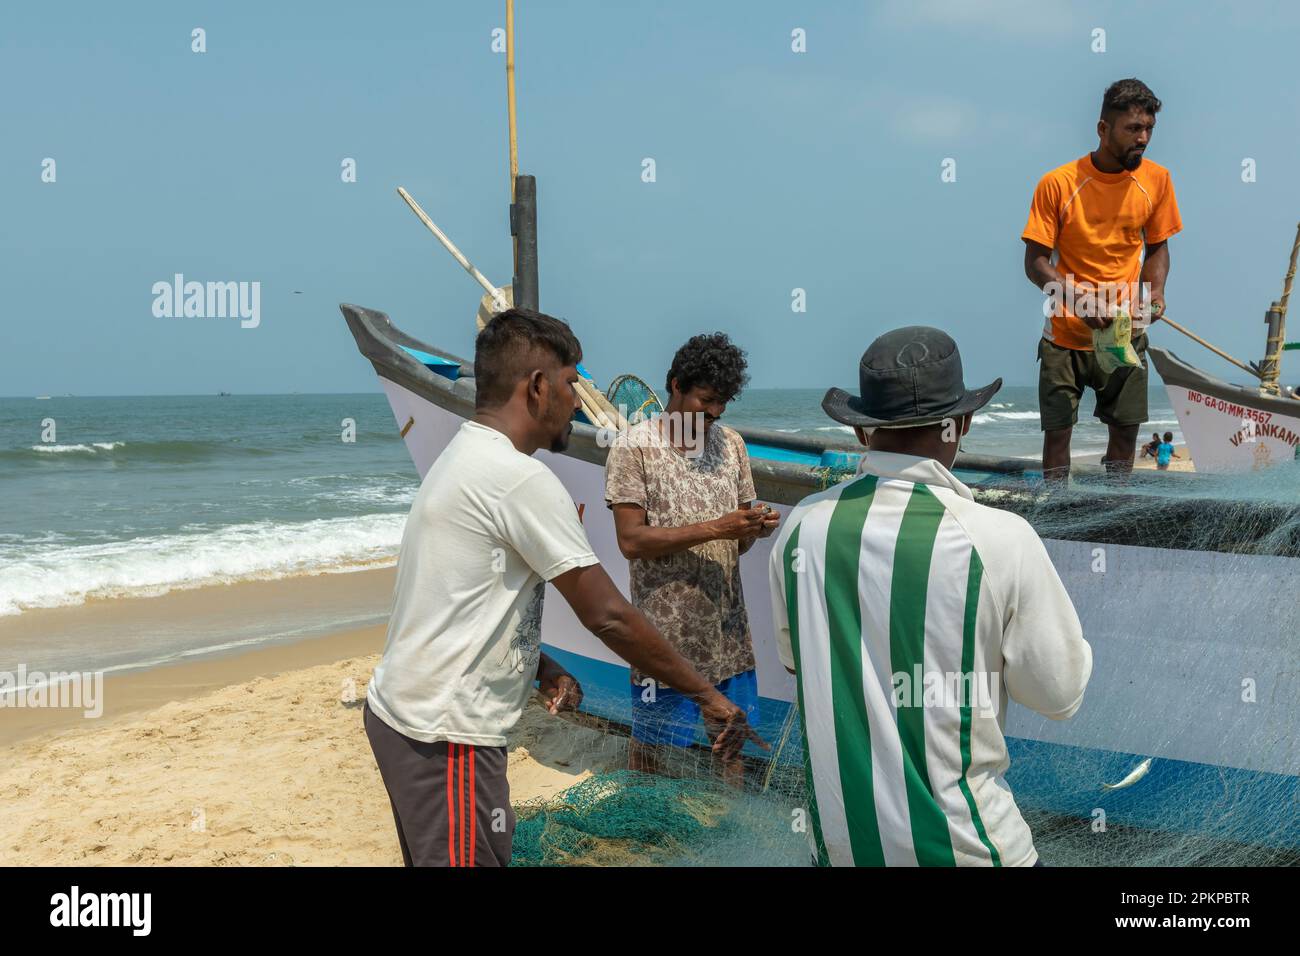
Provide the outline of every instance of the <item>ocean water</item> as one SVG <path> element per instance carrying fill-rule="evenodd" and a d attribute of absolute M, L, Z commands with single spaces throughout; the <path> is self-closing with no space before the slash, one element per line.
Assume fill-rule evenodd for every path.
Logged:
<path fill-rule="evenodd" d="M 88 599 L 160 594 L 176 588 L 367 567 L 393 561 L 418 480 L 383 394 L 0 399 L 0 617 L 29 609 L 79 604 Z M 355 421 L 355 442 L 343 441 L 345 418 Z"/>
<path fill-rule="evenodd" d="M 365 568 L 393 562 L 418 478 L 382 393 L 347 395 L 286 395 L 0 399 L 0 617 L 106 598 L 160 594 L 179 588 Z M 821 389 L 751 389 L 729 408 L 723 421 L 852 441 L 851 430 L 830 420 L 820 409 Z M 1036 458 L 1040 449 L 1035 388 L 1008 387 L 978 415 L 963 447 L 968 451 Z M 1075 433 L 1074 452 L 1079 459 L 1098 458 L 1105 446 L 1105 428 L 1091 418 L 1090 398 Z M 1152 391 L 1150 428 L 1178 430 L 1163 393 Z M 355 441 L 343 441 L 347 419 L 355 422 Z"/>
<path fill-rule="evenodd" d="M 1040 458 L 1042 446 L 1036 386 L 1004 386 L 974 418 L 970 432 L 962 441 L 962 451 L 1010 457 Z M 754 389 L 744 392 L 739 400 L 729 406 L 723 420 L 729 424 L 761 426 L 792 432 L 819 435 L 832 440 L 854 442 L 853 430 L 830 419 L 820 408 L 825 389 Z M 1093 416 L 1095 398 L 1090 391 L 1080 403 L 1079 421 L 1072 434 L 1072 457 L 1077 461 L 1099 462 L 1107 444 L 1108 428 Z M 1184 442 L 1174 411 L 1162 386 L 1150 390 L 1148 400 L 1148 422 L 1139 432 L 1139 442 L 1149 439 L 1151 431 L 1173 432 L 1176 445 Z"/>

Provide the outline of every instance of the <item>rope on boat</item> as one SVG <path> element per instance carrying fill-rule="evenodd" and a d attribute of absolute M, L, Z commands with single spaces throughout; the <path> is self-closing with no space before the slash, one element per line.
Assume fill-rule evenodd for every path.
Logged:
<path fill-rule="evenodd" d="M 1297 257 L 1300 252 L 1300 224 L 1298 224 L 1296 238 L 1292 249 L 1287 272 L 1284 278 L 1284 286 L 1282 298 L 1273 304 L 1271 311 L 1278 314 L 1277 326 L 1273 334 L 1268 337 L 1264 365 L 1267 371 L 1261 378 L 1261 388 L 1275 395 L 1280 394 L 1279 377 L 1280 379 L 1281 353 L 1290 347 L 1285 344 L 1286 312 L 1296 272 Z"/>

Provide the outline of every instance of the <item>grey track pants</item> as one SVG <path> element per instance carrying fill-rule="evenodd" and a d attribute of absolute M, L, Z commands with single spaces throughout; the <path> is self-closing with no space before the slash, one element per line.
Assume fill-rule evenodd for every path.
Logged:
<path fill-rule="evenodd" d="M 506 748 L 442 742 L 430 743 L 414 740 L 389 727 L 365 705 L 364 727 L 389 796 L 404 861 L 406 866 L 508 866 L 516 817 L 510 803 L 506 769 L 508 760 Z"/>

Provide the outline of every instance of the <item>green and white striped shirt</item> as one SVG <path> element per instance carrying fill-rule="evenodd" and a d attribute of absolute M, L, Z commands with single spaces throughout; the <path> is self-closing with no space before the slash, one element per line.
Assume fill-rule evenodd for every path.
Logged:
<path fill-rule="evenodd" d="M 871 451 L 864 455 L 857 477 L 803 500 L 784 523 L 773 550 L 771 569 L 773 612 L 781 658 L 798 676 L 798 701 L 805 730 L 811 843 L 820 863 L 834 865 L 1032 865 L 1037 859 L 1032 837 L 1002 776 L 1010 765 L 1003 732 L 1007 697 L 1053 719 L 1067 719 L 1079 709 L 1093 662 L 1074 607 L 1034 529 L 1017 515 L 975 503 L 970 490 L 934 459 Z"/>

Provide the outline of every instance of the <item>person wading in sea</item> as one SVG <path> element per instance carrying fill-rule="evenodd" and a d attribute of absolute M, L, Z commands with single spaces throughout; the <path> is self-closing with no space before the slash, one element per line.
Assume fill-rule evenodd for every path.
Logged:
<path fill-rule="evenodd" d="M 613 510 L 619 547 L 630 563 L 631 600 L 690 663 L 753 721 L 758 717 L 758 688 L 750 629 L 741 584 L 739 559 L 759 537 L 770 536 L 780 521 L 776 512 L 754 502 L 756 495 L 745 443 L 737 432 L 718 423 L 728 403 L 738 397 L 747 379 L 745 355 L 724 333 L 694 336 L 676 352 L 666 379 L 671 396 L 664 414 L 635 425 L 614 441 L 606 462 L 606 504 Z M 631 673 L 632 737 L 629 746 L 629 769 L 661 773 L 688 746 L 695 742 L 701 713 L 691 698 L 634 668 Z M 717 768 L 723 778 L 736 785 L 743 784 L 743 764 L 737 759 Z M 706 734 L 718 732 L 705 721 Z"/>
<path fill-rule="evenodd" d="M 972 492 L 949 471 L 975 412 L 995 395 L 1002 379 L 972 392 L 964 386 L 960 355 L 953 340 L 937 328 L 909 327 L 882 334 L 862 355 L 859 396 L 831 388 L 822 408 L 868 446 L 855 478 L 804 499 L 791 511 L 774 543 L 770 569 L 773 615 L 780 659 L 797 677 L 797 702 L 805 728 L 810 842 L 817 864 L 845 866 L 1031 866 L 1038 861 L 1033 839 L 1004 778 L 1009 762 L 1003 727 L 1005 696 L 1051 719 L 1067 719 L 1080 708 L 1093 661 L 1076 613 L 1037 533 L 1021 516 L 974 502 Z"/>
<path fill-rule="evenodd" d="M 1165 310 L 1165 284 L 1170 266 L 1168 239 L 1183 229 L 1170 175 L 1166 168 L 1144 158 L 1162 102 L 1137 78 L 1114 82 L 1105 92 L 1098 126 L 1098 149 L 1045 174 L 1036 187 L 1022 238 L 1025 244 L 1024 272 L 1032 283 L 1049 294 L 1046 305 L 1049 315 L 1038 344 L 1040 424 L 1044 433 L 1043 468 L 1047 479 L 1064 480 L 1069 478 L 1071 436 L 1084 390 L 1091 387 L 1096 397 L 1095 416 L 1108 425 L 1109 441 L 1103 461 L 1109 471 L 1125 473 L 1132 471 L 1138 431 L 1148 417 L 1147 335 L 1135 328 L 1131 342 L 1141 364 L 1103 373 L 1094 350 L 1092 330 L 1108 328 L 1119 307 L 1136 316 L 1148 312 L 1154 322 Z M 1142 287 L 1149 288 L 1149 301 L 1142 302 Z"/>
<path fill-rule="evenodd" d="M 555 474 L 532 454 L 539 449 L 564 450 L 580 400 L 575 389 L 582 347 L 565 322 L 531 310 L 511 309 L 494 318 L 478 336 L 475 355 L 476 408 L 426 474 L 412 506 L 399 553 L 395 599 L 384 651 L 367 690 L 363 723 L 390 799 L 404 863 L 423 866 L 505 866 L 510 860 L 515 819 L 507 779 L 506 733 L 517 721 L 536 681 L 552 713 L 576 708 L 583 694 L 576 680 L 540 651 L 544 582 L 551 581 L 585 627 L 631 665 L 687 694 L 717 729 L 713 748 L 721 759 L 732 759 L 749 738 L 761 743 L 743 713 L 700 675 L 616 589 L 590 547 L 573 501 Z"/>

